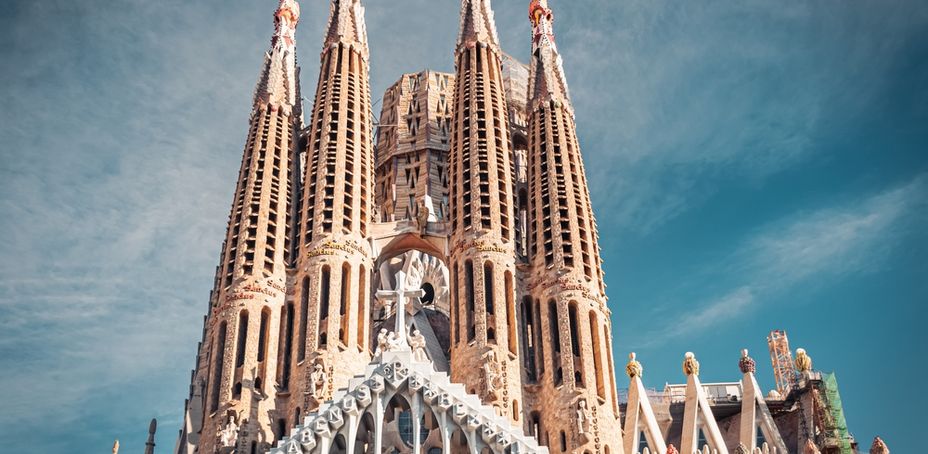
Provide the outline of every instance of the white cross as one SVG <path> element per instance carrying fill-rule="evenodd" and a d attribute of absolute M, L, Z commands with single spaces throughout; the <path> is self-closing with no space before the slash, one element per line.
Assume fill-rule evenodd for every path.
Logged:
<path fill-rule="evenodd" d="M 396 290 L 380 290 L 376 293 L 376 297 L 380 300 L 386 302 L 395 302 L 396 312 L 396 319 L 395 332 L 398 337 L 398 344 L 408 348 L 407 331 L 405 322 L 406 304 L 406 298 L 420 298 L 425 295 L 425 291 L 421 289 L 409 290 L 406 287 L 406 274 L 402 271 L 396 272 Z"/>

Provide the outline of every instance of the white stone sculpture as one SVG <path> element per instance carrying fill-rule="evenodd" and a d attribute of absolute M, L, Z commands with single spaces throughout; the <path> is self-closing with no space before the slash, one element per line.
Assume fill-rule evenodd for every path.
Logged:
<path fill-rule="evenodd" d="M 325 385 L 328 380 L 328 375 L 322 363 L 316 363 L 313 368 L 313 370 L 310 375 L 310 382 L 309 393 L 312 398 L 316 399 L 320 397 Z"/>
<path fill-rule="evenodd" d="M 428 357 L 426 353 L 426 340 L 419 330 L 414 330 L 409 339 L 409 343 L 412 350 L 414 360 L 420 362 L 428 362 Z"/>
<path fill-rule="evenodd" d="M 219 436 L 221 446 L 225 448 L 235 447 L 239 431 L 239 427 L 235 419 L 235 416 L 230 414 L 226 424 L 221 430 Z"/>
<path fill-rule="evenodd" d="M 588 418 L 588 411 L 587 403 L 585 399 L 578 400 L 576 413 L 577 415 L 577 425 L 578 433 L 582 435 L 586 433 L 586 429 Z"/>

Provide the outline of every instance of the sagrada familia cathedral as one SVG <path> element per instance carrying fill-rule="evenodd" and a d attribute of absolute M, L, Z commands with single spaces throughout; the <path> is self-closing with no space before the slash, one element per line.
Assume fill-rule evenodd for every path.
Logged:
<path fill-rule="evenodd" d="M 320 58 L 320 72 L 312 105 L 304 112 L 294 36 L 301 13 L 297 0 L 282 0 L 274 16 L 275 30 L 256 87 L 240 171 L 175 454 L 337 453 L 595 453 L 599 454 L 678 453 L 856 453 L 859 446 L 848 433 L 834 376 L 814 370 L 809 355 L 798 348 L 795 359 L 781 330 L 769 336 L 778 389 L 764 395 L 755 378 L 755 363 L 744 350 L 739 362 L 740 382 L 703 384 L 695 354 L 683 357 L 684 382 L 657 392 L 642 385 L 643 366 L 632 353 L 619 389 L 597 229 L 575 125 L 575 114 L 553 28 L 554 16 L 546 0 L 530 1 L 532 61 L 525 66 L 501 50 L 489 0 L 462 0 L 453 74 L 428 71 L 406 74 L 385 92 L 379 119 L 373 115 L 369 82 L 370 58 L 362 0 L 332 0 Z M 890 453 L 877 438 L 870 453 Z M 146 451 L 154 448 L 154 424 Z"/>

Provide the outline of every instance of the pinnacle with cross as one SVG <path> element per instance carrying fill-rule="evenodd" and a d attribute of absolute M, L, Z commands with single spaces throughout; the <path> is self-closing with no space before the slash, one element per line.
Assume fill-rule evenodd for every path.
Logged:
<path fill-rule="evenodd" d="M 376 297 L 383 302 L 391 302 L 395 303 L 396 311 L 396 322 L 394 332 L 397 336 L 397 346 L 404 349 L 409 349 L 405 319 L 407 301 L 412 302 L 412 298 L 422 298 L 425 294 L 424 290 L 420 289 L 411 290 L 406 287 L 406 273 L 402 271 L 396 272 L 396 280 L 397 284 L 395 290 L 380 290 L 376 293 Z"/>

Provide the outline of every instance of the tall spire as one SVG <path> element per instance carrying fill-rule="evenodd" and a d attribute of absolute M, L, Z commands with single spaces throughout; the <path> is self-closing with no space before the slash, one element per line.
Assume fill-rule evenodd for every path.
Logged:
<path fill-rule="evenodd" d="M 548 8 L 547 0 L 532 0 L 529 9 L 529 16 L 533 29 L 531 74 L 530 79 L 530 105 L 534 107 L 535 103 L 553 100 L 564 103 L 572 113 L 568 88 L 560 54 L 557 49 L 553 28 L 554 16 L 552 10 Z"/>
<path fill-rule="evenodd" d="M 296 0 L 280 0 L 280 4 L 274 15 L 275 30 L 270 51 L 266 53 L 263 70 L 255 91 L 255 105 L 262 103 L 271 104 L 281 107 L 287 110 L 297 105 L 299 98 L 299 91 L 295 52 L 295 31 L 300 19 L 300 6 Z"/>
<path fill-rule="evenodd" d="M 489 46 L 497 55 L 501 54 L 499 46 L 499 41 L 490 0 L 462 0 L 460 27 L 457 49 L 459 51 L 463 48 L 468 47 L 472 47 L 478 43 L 482 43 Z"/>
<path fill-rule="evenodd" d="M 360 0 L 332 0 L 330 7 L 330 14 L 325 36 L 324 49 L 339 43 L 344 43 L 350 46 L 356 46 L 363 59 L 367 63 L 369 56 L 369 51 L 364 14 L 365 10 Z"/>

